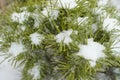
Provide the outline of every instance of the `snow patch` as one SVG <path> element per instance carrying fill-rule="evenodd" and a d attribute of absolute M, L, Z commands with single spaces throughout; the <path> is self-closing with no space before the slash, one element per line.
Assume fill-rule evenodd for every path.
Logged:
<path fill-rule="evenodd" d="M 99 6 L 103 6 L 107 4 L 109 0 L 99 0 L 98 3 Z"/>
<path fill-rule="evenodd" d="M 8 52 L 14 56 L 16 56 L 22 52 L 24 51 L 24 45 L 22 43 L 18 43 L 14 42 L 13 43 L 12 42 Z"/>
<path fill-rule="evenodd" d="M 18 27 L 21 27 L 21 31 L 22 29 L 24 31 L 26 28 L 26 26 L 22 25 Z"/>
<path fill-rule="evenodd" d="M 30 36 L 32 43 L 33 44 L 37 45 L 41 44 L 41 43 L 44 38 L 45 37 L 41 34 L 38 34 L 36 31 L 34 34 L 33 32 Z"/>
<path fill-rule="evenodd" d="M 107 14 L 106 9 L 105 11 L 103 7 L 97 7 L 93 9 L 93 13 L 96 15 L 99 15 L 104 17 L 108 16 L 108 12 Z"/>
<path fill-rule="evenodd" d="M 17 26 L 21 31 L 25 31 L 26 27 L 25 25 L 17 25 Z M 16 33 L 20 34 L 17 32 L 16 32 Z"/>
<path fill-rule="evenodd" d="M 79 25 L 82 23 L 87 23 L 88 17 L 78 17 L 77 21 Z"/>
<path fill-rule="evenodd" d="M 33 76 L 33 80 L 36 80 L 40 78 L 40 69 L 38 65 L 36 66 L 35 66 L 27 72 L 29 73 L 29 74 Z"/>
<path fill-rule="evenodd" d="M 119 51 L 120 53 L 120 37 L 119 35 L 116 39 L 115 37 L 115 41 L 112 46 L 111 46 L 113 51 L 118 52 L 112 55 L 120 56 L 118 55 L 120 55 Z"/>
<path fill-rule="evenodd" d="M 93 33 L 94 32 L 98 29 L 98 28 L 97 24 L 96 23 L 92 24 Z"/>
<path fill-rule="evenodd" d="M 107 31 L 111 31 L 113 29 L 120 29 L 120 26 L 118 26 L 118 20 L 117 20 L 113 18 L 106 18 L 103 23 L 103 29 L 104 27 Z"/>
<path fill-rule="evenodd" d="M 68 31 L 65 30 L 61 32 L 55 36 L 56 40 L 56 42 L 60 42 L 59 43 L 63 41 L 65 44 L 68 44 L 73 41 L 72 40 L 70 37 L 71 33 L 72 35 L 73 30 L 71 29 L 67 30 Z"/>
<path fill-rule="evenodd" d="M 57 19 L 59 11 L 57 10 L 53 10 L 49 13 L 51 14 L 49 15 L 55 19 Z"/>
<path fill-rule="evenodd" d="M 113 72 L 119 74 L 120 74 L 120 69 L 119 68 L 115 68 Z"/>
<path fill-rule="evenodd" d="M 116 7 L 116 8 L 120 10 L 120 0 L 111 0 L 112 5 Z"/>
<path fill-rule="evenodd" d="M 35 13 L 32 15 L 35 21 L 34 24 L 35 27 L 38 27 L 40 24 L 40 19 L 41 19 L 39 15 L 36 13 Z"/>
<path fill-rule="evenodd" d="M 3 80 L 21 80 L 22 75 L 21 70 L 17 68 L 13 68 L 11 65 L 8 61 L 9 60 L 5 60 L 4 62 L 0 64 L 0 79 Z M 4 58 L 3 56 L 0 56 L 0 62 L 5 59 Z"/>
<path fill-rule="evenodd" d="M 105 57 L 105 53 L 104 55 L 103 50 L 106 48 L 104 46 L 98 43 L 93 41 L 93 38 L 89 38 L 91 39 L 88 39 L 88 43 L 89 44 L 85 45 L 80 44 L 79 47 L 80 49 L 78 53 L 76 54 L 82 56 L 87 59 L 89 60 L 91 61 L 89 61 L 91 66 L 94 67 L 96 64 L 97 59 L 104 57 Z"/>
<path fill-rule="evenodd" d="M 58 0 L 57 5 L 58 7 L 63 8 L 67 8 L 71 9 L 76 7 L 77 5 L 76 1 L 74 0 Z"/>
<path fill-rule="evenodd" d="M 97 73 L 96 75 L 96 79 L 94 80 L 111 80 L 111 78 L 107 75 L 103 73 Z"/>
<path fill-rule="evenodd" d="M 24 11 L 20 13 L 14 12 L 11 16 L 11 18 L 13 22 L 18 22 L 22 24 L 23 24 L 24 21 L 27 20 L 30 15 L 30 13 L 26 11 Z"/>
<path fill-rule="evenodd" d="M 51 16 L 49 17 L 56 19 L 57 19 L 59 11 L 57 10 L 53 10 L 49 8 L 44 8 L 44 10 L 42 12 L 43 15 L 47 17 Z"/>

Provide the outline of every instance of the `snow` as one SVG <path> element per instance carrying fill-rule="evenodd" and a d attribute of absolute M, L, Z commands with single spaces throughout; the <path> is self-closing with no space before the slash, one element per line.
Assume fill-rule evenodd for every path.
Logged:
<path fill-rule="evenodd" d="M 22 77 L 21 71 L 17 68 L 13 68 L 9 62 L 8 61 L 7 59 L 5 62 L 4 60 L 4 62 L 0 64 L 0 79 L 3 80 L 21 80 L 21 75 Z M 4 59 L 2 55 L 0 58 L 0 62 Z"/>
<path fill-rule="evenodd" d="M 54 10 L 50 11 L 50 16 L 54 18 L 55 19 L 57 19 L 59 11 L 57 10 Z"/>
<path fill-rule="evenodd" d="M 120 69 L 118 68 L 116 68 L 112 71 L 115 73 L 120 74 Z"/>
<path fill-rule="evenodd" d="M 40 25 L 40 21 L 41 19 L 37 13 L 33 13 L 32 15 L 35 21 L 34 24 L 35 27 L 38 27 Z"/>
<path fill-rule="evenodd" d="M 61 32 L 55 36 L 56 39 L 57 40 L 55 41 L 59 43 L 63 41 L 65 44 L 68 44 L 73 41 L 72 40 L 70 37 L 71 33 L 72 35 L 73 30 L 71 29 L 68 30 L 65 30 Z"/>
<path fill-rule="evenodd" d="M 116 7 L 116 8 L 120 10 L 120 0 L 111 0 L 112 5 Z"/>
<path fill-rule="evenodd" d="M 17 26 L 21 31 L 25 31 L 26 27 L 25 25 L 17 25 Z"/>
<path fill-rule="evenodd" d="M 120 29 L 120 26 L 118 26 L 118 20 L 117 20 L 113 18 L 109 18 L 109 17 L 105 19 L 103 23 L 103 28 L 107 30 L 107 31 L 111 31 L 113 29 Z"/>
<path fill-rule="evenodd" d="M 104 6 L 105 5 L 110 1 L 111 1 L 112 5 L 113 5 L 118 9 L 120 9 L 120 0 L 103 0 L 99 0 L 98 5 L 100 6 Z"/>
<path fill-rule="evenodd" d="M 30 15 L 30 13 L 26 11 L 24 11 L 20 13 L 14 12 L 11 16 L 11 18 L 13 22 L 18 22 L 22 24 L 23 24 L 24 21 L 27 20 L 27 19 Z"/>
<path fill-rule="evenodd" d="M 24 8 L 20 8 L 24 11 L 23 12 L 19 13 L 16 12 L 12 13 L 11 18 L 13 22 L 17 22 L 21 24 L 23 24 L 25 20 L 28 20 L 28 17 L 31 16 L 32 16 L 35 21 L 34 26 L 37 27 L 38 27 L 40 23 L 39 19 L 40 21 L 39 15 L 35 13 L 31 13 L 27 11 L 26 7 L 22 7 Z M 26 10 L 24 10 L 24 9 L 25 9 Z"/>
<path fill-rule="evenodd" d="M 94 67 L 96 64 L 97 59 L 105 57 L 105 53 L 104 55 L 103 50 L 106 48 L 104 46 L 96 42 L 95 43 L 91 37 L 89 40 L 88 38 L 88 43 L 89 44 L 85 45 L 80 44 L 79 47 L 80 49 L 78 53 L 76 54 L 82 56 L 86 59 L 91 60 L 89 61 L 91 66 Z"/>
<path fill-rule="evenodd" d="M 98 28 L 97 24 L 96 23 L 92 24 L 93 33 L 94 32 L 98 29 Z"/>
<path fill-rule="evenodd" d="M 28 71 L 30 75 L 34 76 L 33 77 L 33 80 L 37 80 L 41 77 L 40 76 L 39 66 L 37 66 L 39 65 L 35 66 L 31 69 Z"/>
<path fill-rule="evenodd" d="M 76 7 L 77 5 L 76 1 L 74 0 L 58 0 L 57 5 L 59 6 L 57 7 L 63 8 L 67 8 L 71 9 Z"/>
<path fill-rule="evenodd" d="M 120 56 L 120 52 L 119 54 L 120 50 L 120 36 L 116 38 L 115 37 L 115 41 L 111 47 L 112 47 L 112 50 L 118 52 L 113 54 L 116 56 Z"/>
<path fill-rule="evenodd" d="M 46 8 L 44 8 L 42 12 L 42 14 L 48 17 L 48 9 Z"/>
<path fill-rule="evenodd" d="M 99 6 L 103 6 L 107 4 L 109 0 L 99 0 L 98 4 Z"/>
<path fill-rule="evenodd" d="M 82 23 L 86 23 L 88 19 L 88 17 L 78 17 L 78 19 L 77 20 L 79 25 Z"/>
<path fill-rule="evenodd" d="M 109 76 L 104 74 L 105 73 L 97 73 L 96 75 L 96 79 L 94 80 L 111 80 Z"/>
<path fill-rule="evenodd" d="M 22 25 L 18 27 L 22 28 L 21 29 L 23 32 L 26 28 L 26 26 Z"/>
<path fill-rule="evenodd" d="M 109 16 L 107 12 L 106 13 L 106 9 L 105 11 L 103 7 L 97 7 L 93 9 L 93 13 L 96 15 L 99 15 L 99 17 L 107 18 L 105 17 Z"/>
<path fill-rule="evenodd" d="M 110 31 L 114 29 L 115 30 L 120 30 L 120 26 L 118 20 L 113 18 L 109 18 L 109 17 L 105 19 L 103 24 L 103 28 L 107 30 L 108 31 Z M 113 41 L 115 38 L 115 41 L 111 47 L 114 48 L 111 50 L 118 52 L 120 52 L 120 35 L 119 37 L 120 32 L 115 32 L 117 33 L 114 33 Z M 117 56 L 120 55 L 120 54 L 116 53 L 117 54 L 113 54 Z M 116 45 L 116 43 L 117 43 L 117 44 Z"/>
<path fill-rule="evenodd" d="M 59 11 L 57 10 L 53 10 L 47 7 L 43 9 L 42 14 L 47 17 L 51 16 L 49 17 L 56 19 L 57 19 Z"/>
<path fill-rule="evenodd" d="M 64 30 L 55 36 L 56 42 L 58 42 L 59 43 L 63 41 L 63 43 L 68 44 L 72 42 L 73 41 L 70 36 L 72 33 L 76 34 L 77 36 L 78 32 L 79 31 L 74 30 L 74 31 L 71 29 L 67 30 Z"/>
<path fill-rule="evenodd" d="M 14 42 L 13 43 L 12 42 L 8 52 L 14 56 L 16 56 L 22 52 L 24 51 L 24 47 L 22 43 L 18 43 Z"/>
<path fill-rule="evenodd" d="M 41 43 L 44 38 L 44 36 L 43 35 L 36 32 L 31 34 L 30 35 L 30 39 L 31 37 L 32 44 L 38 45 L 41 44 Z"/>
<path fill-rule="evenodd" d="M 104 46 L 98 43 L 93 41 L 93 39 L 88 39 L 88 44 L 86 45 L 81 45 L 81 44 L 79 45 L 80 51 L 78 53 L 79 56 L 82 56 L 87 59 L 89 59 L 92 61 L 89 61 L 91 66 L 95 66 L 96 64 L 97 59 L 104 57 L 105 57 L 105 53 L 104 55 L 103 51 L 105 48 Z M 8 61 L 7 59 L 6 61 L 5 61 L 1 64 L 0 65 L 0 79 L 3 80 L 20 80 L 22 75 L 21 74 L 19 70 L 15 68 L 12 67 Z M 71 33 L 72 35 L 73 30 L 71 29 L 67 31 L 65 30 L 60 33 L 56 35 L 56 41 L 59 42 L 63 41 L 66 44 L 70 43 L 71 41 L 72 43 L 72 39 L 70 37 Z M 24 21 L 27 20 L 27 19 L 30 15 L 30 13 L 26 11 L 24 11 L 20 13 L 14 12 L 11 16 L 11 18 L 13 22 L 18 22 L 22 24 L 23 24 Z M 120 26 L 116 25 L 118 21 L 112 18 L 108 18 L 104 20 L 103 27 L 108 29 L 107 30 L 107 31 L 111 31 L 113 28 L 118 29 L 120 29 L 119 26 L 120 28 Z M 76 2 L 74 1 L 76 0 L 58 0 L 58 1 L 57 5 L 61 8 L 62 7 L 71 9 L 77 6 Z M 12 42 L 10 49 L 9 47 L 9 52 L 13 54 L 13 55 L 17 55 L 22 52 L 24 51 L 24 47 L 21 43 L 19 44 L 15 42 L 13 44 Z M 43 35 L 36 33 L 34 33 L 30 35 L 32 43 L 37 45 L 38 43 L 39 45 L 44 38 Z M 29 73 L 32 75 L 34 75 L 33 78 L 34 79 L 38 79 L 39 77 L 39 73 L 40 75 L 39 71 L 38 66 L 35 66 L 35 67 L 31 69 Z M 115 7 L 116 5 L 116 8 L 120 9 L 120 0 L 112 0 L 112 3 Z M 56 16 L 57 18 L 59 12 L 56 10 L 52 10 L 54 11 L 49 12 L 50 16 L 54 17 L 56 20 Z M 98 5 L 102 6 L 107 4 L 108 2 L 108 0 L 100 0 L 98 4 Z M 100 73 L 99 75 L 98 73 L 99 80 L 107 79 L 106 78 L 106 76 L 104 74 Z M 43 15 L 48 16 L 48 11 L 45 9 L 42 11 Z M 81 23 L 81 21 L 85 21 L 84 19 L 80 18 L 78 18 L 78 23 Z M 107 14 L 103 11 L 102 13 L 101 9 L 96 13 L 101 13 L 99 14 L 105 13 L 102 15 L 106 14 L 105 15 Z M 120 45 L 120 43 L 113 46 L 114 47 L 119 47 Z M 39 24 L 36 20 L 35 26 L 39 26 Z M 115 42 L 118 42 L 120 39 L 120 37 L 118 37 Z M 113 49 L 120 52 L 120 49 L 116 48 L 117 49 Z M 3 59 L 3 57 L 0 57 L 0 61 L 4 60 Z M 20 27 L 24 30 L 26 28 L 22 27 Z"/>

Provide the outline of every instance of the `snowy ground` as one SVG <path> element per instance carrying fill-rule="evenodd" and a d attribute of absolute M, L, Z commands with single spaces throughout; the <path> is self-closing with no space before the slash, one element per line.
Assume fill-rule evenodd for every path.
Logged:
<path fill-rule="evenodd" d="M 9 62 L 8 61 L 7 59 L 6 61 L 1 64 L 0 65 L 0 80 L 20 80 L 21 78 L 21 74 L 20 69 L 16 68 L 13 68 Z M 116 8 L 120 9 L 120 5 L 118 4 L 120 4 L 120 0 L 112 0 L 113 5 L 117 7 Z M 101 0 L 101 3 L 99 4 L 105 4 L 107 0 Z M 0 63 L 3 59 L 4 58 L 0 56 Z M 68 0 L 66 0 L 66 1 L 67 1 Z M 73 3 L 73 5 L 74 5 L 74 4 Z"/>

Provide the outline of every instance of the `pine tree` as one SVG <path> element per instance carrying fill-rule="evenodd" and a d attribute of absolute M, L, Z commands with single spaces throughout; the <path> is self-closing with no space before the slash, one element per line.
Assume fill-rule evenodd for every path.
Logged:
<path fill-rule="evenodd" d="M 6 13 L 0 15 L 1 19 L 0 20 L 0 34 L 1 38 L 0 45 L 0 51 L 5 53 L 6 58 L 9 58 L 14 66 L 16 67 L 24 66 L 22 72 L 22 80 L 119 80 L 120 73 L 119 68 L 120 70 L 120 55 L 119 36 L 120 24 L 119 26 L 120 18 L 119 11 L 113 6 L 109 3 L 102 5 L 99 4 L 100 1 L 94 0 L 21 0 L 16 1 Z"/>

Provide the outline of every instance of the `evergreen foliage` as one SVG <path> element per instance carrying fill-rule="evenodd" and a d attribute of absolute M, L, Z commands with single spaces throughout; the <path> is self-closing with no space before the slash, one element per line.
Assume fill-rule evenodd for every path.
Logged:
<path fill-rule="evenodd" d="M 117 11 L 115 14 L 116 9 L 112 6 L 110 4 L 103 7 L 101 8 L 106 11 L 107 15 L 105 16 L 101 14 L 96 14 L 97 12 L 96 8 L 99 9 L 98 5 L 98 1 L 96 0 L 76 0 L 77 6 L 71 9 L 62 7 L 61 8 L 57 7 L 55 7 L 57 2 L 58 1 L 50 0 L 21 0 L 23 1 L 17 0 L 13 6 L 12 4 L 12 9 L 7 11 L 6 14 L 0 15 L 1 19 L 0 20 L 0 35 L 2 39 L 2 41 L 0 41 L 0 51 L 6 53 L 8 59 L 9 57 L 12 61 L 13 65 L 18 66 L 24 66 L 23 70 L 22 71 L 22 79 L 20 80 L 99 80 L 96 76 L 97 74 L 102 73 L 109 77 L 110 78 L 105 80 L 117 80 L 116 76 L 120 75 L 119 73 L 115 73 L 114 70 L 120 68 L 120 56 L 116 56 L 116 54 L 120 54 L 120 52 L 115 51 L 111 48 L 113 44 L 116 39 L 116 35 L 117 31 L 119 32 L 119 30 L 112 29 L 111 31 L 107 31 L 103 26 L 103 22 L 107 17 L 109 14 L 111 19 L 112 18 L 116 18 L 119 22 L 120 20 L 118 16 L 117 15 Z M 105 46 L 104 52 L 106 57 L 105 58 L 101 58 L 96 61 L 96 66 L 92 67 L 89 62 L 90 60 L 87 59 L 82 56 L 78 56 L 77 53 L 79 52 L 80 48 L 79 49 L 79 44 L 86 45 L 88 44 L 87 40 L 90 38 L 93 38 L 94 41 L 100 43 L 100 44 Z M 14 42 L 21 44 L 25 47 L 24 48 L 23 52 L 19 53 L 20 54 L 14 56 L 14 54 L 10 53 L 9 54 L 9 49 Z M 57 42 L 56 36 L 62 32 L 68 31 L 72 30 L 70 37 L 72 41 L 68 43 L 65 43 L 65 37 L 61 42 Z M 30 36 L 30 35 L 35 33 L 39 34 L 38 39 L 40 40 L 38 44 L 34 44 Z M 11 16 L 15 13 L 19 15 L 24 14 L 23 18 L 25 18 L 24 20 L 20 22 L 20 19 L 16 17 L 16 21 L 14 21 Z M 56 17 L 53 12 L 58 10 L 58 16 Z M 47 15 L 43 12 L 46 8 L 48 11 Z M 95 29 L 93 29 L 93 24 L 97 24 L 96 25 Z M 78 22 L 78 18 L 82 18 L 82 20 Z M 17 62 L 19 62 L 19 65 L 16 65 Z M 34 72 L 35 69 L 37 69 L 37 72 Z M 22 16 L 19 17 L 22 18 Z M 118 34 L 117 37 L 119 36 Z"/>

